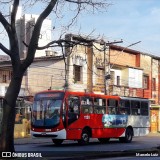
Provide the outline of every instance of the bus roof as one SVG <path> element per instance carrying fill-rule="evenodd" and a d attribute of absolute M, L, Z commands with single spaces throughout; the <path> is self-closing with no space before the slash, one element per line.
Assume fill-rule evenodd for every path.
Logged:
<path fill-rule="evenodd" d="M 134 97 L 120 97 L 120 99 L 135 100 L 148 101 L 150 100 L 146 98 Z"/>
<path fill-rule="evenodd" d="M 65 93 L 67 95 L 83 96 L 95 97 L 100 98 L 108 98 L 121 99 L 134 100 L 149 101 L 147 98 L 133 97 L 125 97 L 113 95 L 108 95 L 98 94 L 86 92 L 79 92 L 71 91 L 57 90 L 45 90 L 40 92 L 39 92 L 35 94 L 35 95 L 43 93 L 45 93 L 58 92 Z"/>
<path fill-rule="evenodd" d="M 35 94 L 35 95 L 43 93 L 59 92 L 62 92 L 63 94 L 63 92 L 67 95 L 84 96 L 94 97 L 105 98 L 113 98 L 118 99 L 121 97 L 117 96 L 105 95 L 92 93 L 86 92 L 79 92 L 71 91 L 57 90 L 44 90 L 46 91 L 42 91 Z"/>

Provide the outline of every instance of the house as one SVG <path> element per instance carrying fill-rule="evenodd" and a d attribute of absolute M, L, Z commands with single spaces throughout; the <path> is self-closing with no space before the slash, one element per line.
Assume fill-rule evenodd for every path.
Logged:
<path fill-rule="evenodd" d="M 66 49 L 67 60 L 68 64 L 68 89 L 71 90 L 91 92 L 102 94 L 117 95 L 122 96 L 137 97 L 146 98 L 150 99 L 151 103 L 151 131 L 154 132 L 160 131 L 160 57 L 130 49 L 128 48 L 115 45 L 109 45 L 107 50 L 104 51 L 99 41 L 95 41 L 97 42 L 93 42 L 88 46 L 78 45 L 71 49 Z M 69 34 L 65 36 L 67 40 L 77 40 L 78 35 Z M 84 40 L 84 37 L 78 37 L 82 40 Z"/>
<path fill-rule="evenodd" d="M 34 61 L 29 67 L 25 73 L 23 77 L 21 88 L 19 95 L 21 97 L 29 96 L 33 96 L 36 92 L 44 90 L 53 89 L 62 89 L 65 83 L 65 73 L 63 57 L 61 56 L 47 56 L 43 57 L 38 57 L 34 59 Z M 5 93 L 11 80 L 12 74 L 11 62 L 10 60 L 8 61 L 4 61 L 0 62 L 0 96 L 4 96 Z"/>
<path fill-rule="evenodd" d="M 19 96 L 21 97 L 32 96 L 37 92 L 44 90 L 53 89 L 66 89 L 72 91 L 78 91 L 91 92 L 95 93 L 104 94 L 134 97 L 148 98 L 151 102 L 151 131 L 154 132 L 160 131 L 160 57 L 141 52 L 127 48 L 115 45 L 108 45 L 105 51 L 103 46 L 98 40 L 93 42 L 86 40 L 87 45 L 77 45 L 72 48 L 67 46 L 65 49 L 65 56 L 66 68 L 65 65 L 63 56 L 48 55 L 40 57 L 36 57 L 34 61 L 27 70 L 23 78 L 21 89 Z M 6 61 L 0 61 L 0 96 L 4 96 L 7 89 L 12 76 L 12 71 L 10 59 Z M 70 34 L 66 34 L 66 40 L 76 41 L 80 39 L 84 41 L 85 37 L 80 37 L 76 35 Z"/>

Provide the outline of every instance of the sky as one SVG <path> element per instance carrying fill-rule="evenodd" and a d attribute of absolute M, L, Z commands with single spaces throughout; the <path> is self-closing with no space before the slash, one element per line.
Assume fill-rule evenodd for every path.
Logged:
<path fill-rule="evenodd" d="M 121 39 L 123 40 L 123 43 L 116 44 L 118 45 L 126 47 L 129 45 L 139 41 L 141 41 L 141 43 L 139 43 L 130 48 L 146 53 L 151 54 L 158 56 L 160 56 L 160 0 L 111 0 L 109 1 L 113 4 L 112 5 L 108 7 L 108 9 L 106 13 L 100 13 L 96 15 L 92 16 L 88 15 L 89 16 L 82 16 L 80 19 L 79 23 L 81 23 L 81 29 L 86 33 L 90 33 L 93 29 L 94 31 L 93 35 L 94 34 L 100 35 L 104 37 L 107 41 L 111 41 L 111 42 L 115 40 L 117 41 Z"/>
<path fill-rule="evenodd" d="M 149 54 L 160 56 L 160 0 L 103 0 L 111 4 L 107 9 L 107 12 L 97 12 L 96 14 L 84 13 L 79 16 L 75 25 L 68 30 L 68 32 L 76 34 L 79 33 L 84 35 L 88 35 L 90 34 L 94 37 L 104 38 L 105 40 L 110 42 L 123 40 L 123 43 L 115 44 L 125 47 L 129 46 L 131 44 L 141 41 L 141 42 L 129 48 Z M 69 20 L 71 16 L 65 12 L 62 15 L 64 23 Z M 34 14 L 39 14 L 40 7 L 36 7 L 28 12 Z M 51 17 L 53 25 L 60 30 L 59 26 L 60 24 L 58 20 L 52 19 L 52 15 Z M 29 10 L 26 10 L 26 14 L 27 12 Z M 52 34 L 57 34 L 56 32 Z"/>

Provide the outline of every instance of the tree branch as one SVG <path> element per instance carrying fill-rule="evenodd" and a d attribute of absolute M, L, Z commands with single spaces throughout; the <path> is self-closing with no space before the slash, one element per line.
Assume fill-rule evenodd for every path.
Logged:
<path fill-rule="evenodd" d="M 1 42 L 0 45 L 0 49 L 5 53 L 10 56 L 11 56 L 11 54 L 10 50 L 8 50 Z"/>
<path fill-rule="evenodd" d="M 38 18 L 34 28 L 33 32 L 28 48 L 28 53 L 26 58 L 23 64 L 23 67 L 26 68 L 33 62 L 35 54 L 38 44 L 39 37 L 42 24 L 44 20 L 51 12 L 56 4 L 58 0 L 51 0 L 47 7 L 45 9 L 40 15 Z"/>
<path fill-rule="evenodd" d="M 10 25 L 4 17 L 0 11 L 0 21 L 3 26 L 5 29 L 8 35 L 9 37 L 11 33 L 11 26 Z"/>
<path fill-rule="evenodd" d="M 14 0 L 13 6 L 11 14 L 11 24 L 12 28 L 14 28 L 16 27 L 12 25 L 15 25 L 15 21 L 18 8 L 19 4 L 19 0 Z"/>

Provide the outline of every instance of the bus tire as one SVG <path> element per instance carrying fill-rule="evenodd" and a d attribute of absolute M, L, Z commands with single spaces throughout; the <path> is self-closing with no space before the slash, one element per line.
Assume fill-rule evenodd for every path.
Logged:
<path fill-rule="evenodd" d="M 125 141 L 126 143 L 130 143 L 132 140 L 133 136 L 133 132 L 131 128 L 127 128 L 125 135 Z"/>
<path fill-rule="evenodd" d="M 128 128 L 127 128 L 125 133 L 125 137 L 120 137 L 119 140 L 121 142 L 130 143 L 131 142 L 133 137 L 133 133 L 132 129 Z"/>
<path fill-rule="evenodd" d="M 87 130 L 83 130 L 81 135 L 81 139 L 79 140 L 78 141 L 79 144 L 84 145 L 89 144 L 90 135 L 88 131 Z"/>
<path fill-rule="evenodd" d="M 61 139 L 52 139 L 53 143 L 56 145 L 61 145 L 63 142 L 63 140 Z"/>
<path fill-rule="evenodd" d="M 111 138 L 98 138 L 99 142 L 102 143 L 108 143 L 110 139 Z"/>

